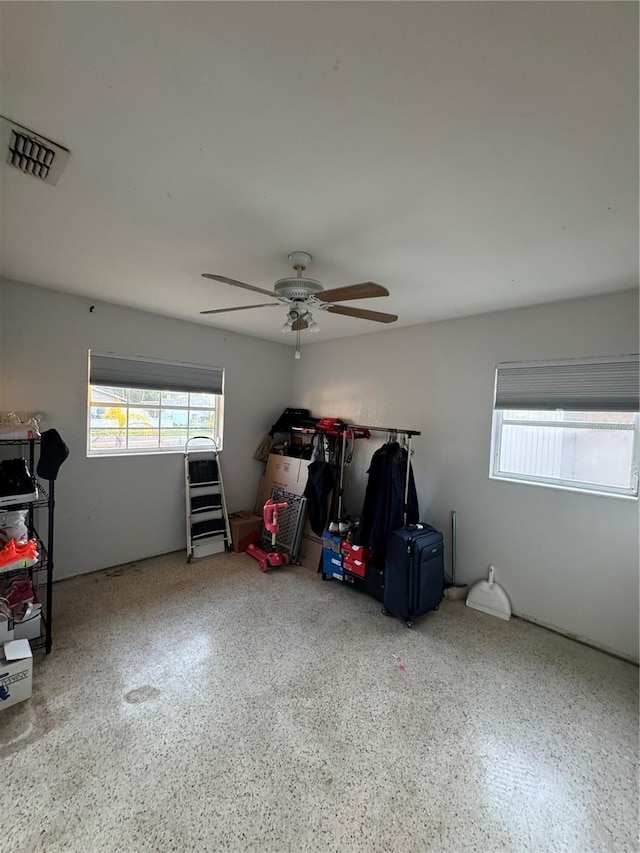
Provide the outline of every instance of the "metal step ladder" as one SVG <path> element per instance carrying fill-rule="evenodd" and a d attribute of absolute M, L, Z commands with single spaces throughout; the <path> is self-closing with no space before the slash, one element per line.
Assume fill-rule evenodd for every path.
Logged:
<path fill-rule="evenodd" d="M 186 509 L 187 563 L 196 558 L 208 556 L 230 550 L 232 542 L 219 455 L 216 443 L 213 439 L 203 436 L 194 436 L 185 443 L 185 485 Z M 212 447 L 201 445 L 190 450 L 190 442 L 211 442 Z"/>

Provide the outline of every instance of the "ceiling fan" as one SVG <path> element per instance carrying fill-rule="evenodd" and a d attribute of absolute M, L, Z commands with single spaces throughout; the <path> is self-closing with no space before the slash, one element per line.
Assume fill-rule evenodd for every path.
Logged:
<path fill-rule="evenodd" d="M 295 357 L 299 359 L 299 336 L 301 331 L 308 328 L 311 333 L 317 333 L 320 327 L 313 316 L 313 311 L 322 311 L 384 323 L 392 323 L 398 319 L 397 315 L 339 305 L 335 303 L 359 299 L 388 296 L 389 292 L 386 288 L 373 282 L 366 282 L 325 291 L 320 281 L 302 275 L 313 258 L 309 253 L 301 251 L 290 252 L 288 257 L 296 273 L 295 277 L 282 278 L 275 282 L 273 292 L 228 277 L 205 273 L 202 277 L 263 294 L 278 301 L 240 307 L 201 311 L 200 314 L 217 314 L 250 309 L 283 305 L 288 305 L 287 317 L 282 329 L 284 333 L 295 331 L 298 335 L 298 344 Z"/>

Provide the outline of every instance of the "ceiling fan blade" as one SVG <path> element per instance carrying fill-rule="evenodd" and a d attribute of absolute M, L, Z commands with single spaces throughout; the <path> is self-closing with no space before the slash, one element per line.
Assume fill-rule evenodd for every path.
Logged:
<path fill-rule="evenodd" d="M 329 306 L 326 310 L 327 312 L 346 316 L 359 318 L 384 323 L 390 323 L 394 322 L 398 319 L 397 315 L 390 314 L 363 309 L 353 308 L 345 306 Z"/>
<path fill-rule="evenodd" d="M 300 318 L 293 322 L 292 331 L 296 331 L 303 330 L 308 328 L 308 323 L 304 318 Z"/>
<path fill-rule="evenodd" d="M 269 291 L 228 277 L 206 273 L 201 276 L 209 279 L 256 292 L 275 297 L 276 295 L 273 291 Z"/>
<path fill-rule="evenodd" d="M 256 308 L 268 307 L 273 306 L 278 306 L 281 304 L 277 302 L 270 303 L 266 303 L 246 306 L 242 306 L 231 308 L 220 309 L 216 309 L 201 311 L 200 314 L 216 314 L 229 312 L 246 310 Z"/>
<path fill-rule="evenodd" d="M 366 298 L 383 297 L 389 296 L 388 290 L 384 287 L 373 282 L 366 282 L 357 284 L 320 292 L 316 297 L 323 302 L 332 302 L 346 301 Z"/>

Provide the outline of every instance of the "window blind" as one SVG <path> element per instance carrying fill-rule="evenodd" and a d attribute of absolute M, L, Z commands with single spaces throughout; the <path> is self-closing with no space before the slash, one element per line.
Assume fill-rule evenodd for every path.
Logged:
<path fill-rule="evenodd" d="M 546 410 L 636 412 L 640 410 L 640 356 L 636 355 L 569 360 L 498 364 L 496 370 L 495 398 L 494 409 Z"/>
<path fill-rule="evenodd" d="M 224 391 L 224 368 L 213 367 L 187 363 L 164 361 L 138 357 L 117 356 L 113 354 L 89 352 L 89 380 L 91 385 L 103 385 L 117 387 L 216 394 L 221 395 Z"/>

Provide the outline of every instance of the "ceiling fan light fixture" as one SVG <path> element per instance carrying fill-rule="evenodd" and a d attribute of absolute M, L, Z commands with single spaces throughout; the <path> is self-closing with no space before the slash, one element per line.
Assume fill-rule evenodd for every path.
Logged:
<path fill-rule="evenodd" d="M 326 290 L 321 282 L 303 274 L 312 260 L 311 254 L 297 250 L 288 256 L 296 275 L 278 279 L 273 286 L 273 290 L 269 290 L 218 274 L 202 273 L 205 278 L 266 295 L 275 301 L 254 305 L 246 305 L 229 308 L 202 311 L 201 314 L 217 314 L 250 309 L 283 305 L 287 306 L 287 317 L 282 329 L 283 334 L 295 331 L 297 336 L 296 357 L 299 358 L 299 348 L 300 332 L 308 328 L 311 334 L 316 334 L 321 330 L 311 313 L 311 309 L 380 323 L 391 323 L 399 319 L 396 315 L 338 304 L 347 301 L 390 296 L 388 290 L 383 286 L 371 281 Z"/>

